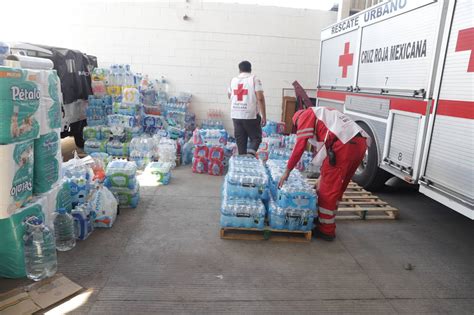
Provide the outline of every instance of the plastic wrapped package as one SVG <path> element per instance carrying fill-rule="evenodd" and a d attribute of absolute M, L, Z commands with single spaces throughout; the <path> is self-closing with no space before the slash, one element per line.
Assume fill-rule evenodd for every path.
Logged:
<path fill-rule="evenodd" d="M 113 194 L 117 200 L 121 208 L 136 208 L 138 205 L 140 198 L 140 192 L 138 182 L 135 188 L 136 189 L 121 188 L 115 187 L 111 187 L 110 190 Z"/>
<path fill-rule="evenodd" d="M 159 161 L 162 162 L 168 162 L 172 164 L 174 169 L 175 165 L 176 167 L 177 149 L 177 145 L 175 140 L 173 140 L 165 138 L 161 138 L 158 147 L 159 157 Z"/>
<path fill-rule="evenodd" d="M 83 136 L 84 140 L 102 140 L 101 129 L 102 131 L 102 126 L 85 126 L 83 129 Z"/>
<path fill-rule="evenodd" d="M 37 139 L 34 140 L 34 165 L 33 192 L 36 194 L 44 193 L 50 190 L 54 184 L 55 184 L 60 180 L 61 176 L 62 155 L 61 150 L 60 128 L 51 132 L 41 136 Z"/>
<path fill-rule="evenodd" d="M 76 238 L 80 240 L 84 240 L 88 238 L 93 231 L 93 226 L 94 226 L 90 208 L 88 204 L 84 204 L 86 205 L 81 205 L 76 207 L 71 213 L 73 217 L 74 221 L 74 229 Z"/>
<path fill-rule="evenodd" d="M 112 107 L 113 113 L 113 114 L 130 116 L 135 117 L 139 111 L 139 109 L 138 105 L 127 104 L 123 102 L 114 102 Z"/>
<path fill-rule="evenodd" d="M 26 276 L 24 257 L 23 237 L 25 233 L 25 225 L 23 224 L 26 219 L 31 216 L 35 216 L 39 218 L 44 218 L 42 212 L 42 206 L 38 203 L 31 203 L 23 208 L 21 208 L 9 217 L 0 219 L 1 242 L 0 243 L 0 277 L 9 278 L 21 278 Z"/>
<path fill-rule="evenodd" d="M 19 143 L 4 145 L 0 145 L 0 162 L 2 166 L 2 183 L 0 186 L 0 218 L 7 217 L 26 204 L 32 199 L 33 190 L 34 168 L 34 140 L 30 140 Z"/>
<path fill-rule="evenodd" d="M 146 114 L 144 114 L 142 119 L 143 131 L 149 133 L 154 133 L 158 130 L 167 128 L 167 124 L 163 116 L 158 115 Z"/>
<path fill-rule="evenodd" d="M 192 170 L 194 173 L 203 174 L 208 173 L 209 161 L 207 158 L 203 157 L 194 157 L 192 161 Z"/>
<path fill-rule="evenodd" d="M 146 167 L 145 172 L 144 171 L 145 176 L 152 177 L 154 182 L 157 183 L 161 183 L 165 185 L 169 184 L 171 178 L 171 174 L 172 164 L 170 163 L 156 162 L 152 162 Z"/>
<path fill-rule="evenodd" d="M 115 139 L 108 142 L 106 150 L 108 154 L 115 157 L 126 158 L 129 156 L 129 143 L 127 142 L 123 142 L 117 139 Z"/>
<path fill-rule="evenodd" d="M 250 228 L 263 229 L 265 224 L 265 208 L 261 200 L 257 199 L 238 198 L 228 197 L 224 197 L 222 201 L 220 223 L 222 227 Z"/>
<path fill-rule="evenodd" d="M 107 121 L 109 126 L 117 126 L 127 128 L 135 127 L 137 123 L 137 120 L 135 116 L 132 116 L 120 114 L 115 114 L 107 116 Z"/>
<path fill-rule="evenodd" d="M 155 152 L 158 150 L 154 147 L 157 145 L 155 140 L 152 137 L 145 135 L 133 138 L 130 143 L 130 155 L 129 157 L 131 161 L 134 161 L 139 169 L 144 169 L 148 163 L 152 162 L 155 158 Z"/>
<path fill-rule="evenodd" d="M 190 140 L 183 145 L 182 152 L 182 164 L 184 165 L 188 165 L 192 164 L 192 161 L 194 153 L 194 146 L 191 140 Z"/>
<path fill-rule="evenodd" d="M 85 141 L 84 146 L 84 151 L 85 153 L 90 155 L 94 153 L 106 153 L 107 149 L 108 140 L 100 140 L 90 139 Z"/>
<path fill-rule="evenodd" d="M 214 160 L 223 161 L 224 159 L 225 154 L 224 152 L 224 148 L 220 146 L 212 146 L 209 151 L 209 152 L 208 156 L 210 160 Z"/>
<path fill-rule="evenodd" d="M 112 187 L 134 189 L 137 185 L 137 181 L 136 177 L 137 167 L 136 163 L 125 160 L 114 160 L 109 163 L 106 169 L 106 174 L 105 187 Z"/>
<path fill-rule="evenodd" d="M 274 229 L 283 230 L 308 231 L 312 230 L 316 211 L 310 209 L 294 208 L 288 207 L 286 208 L 278 206 L 274 201 L 270 201 L 269 212 L 268 211 L 269 226 Z"/>
<path fill-rule="evenodd" d="M 39 136 L 40 127 L 37 114 L 40 104 L 41 95 L 39 85 L 33 80 L 29 79 L 28 70 L 4 67 L 0 67 L 0 122 L 0 144 L 9 144 L 34 139 Z"/>
<path fill-rule="evenodd" d="M 223 160 L 214 159 L 210 159 L 209 162 L 208 171 L 209 175 L 218 176 L 222 176 L 224 173 L 224 165 Z"/>
<path fill-rule="evenodd" d="M 93 172 L 89 166 L 85 164 L 83 160 L 79 158 L 76 151 L 74 158 L 64 163 L 63 162 L 62 170 L 63 176 L 68 183 L 70 187 L 73 208 L 74 207 L 79 204 L 83 204 L 87 199 L 89 195 L 90 189 L 90 182 L 94 176 Z"/>
<path fill-rule="evenodd" d="M 209 158 L 209 147 L 205 145 L 196 145 L 194 149 L 194 157 L 196 158 L 200 157 L 201 158 Z"/>
<path fill-rule="evenodd" d="M 117 211 L 118 203 L 115 197 L 111 191 L 106 187 L 100 185 L 94 189 L 91 197 L 89 205 L 91 210 L 91 216 L 93 220 L 94 227 L 103 228 L 111 228 L 115 221 L 117 215 Z"/>

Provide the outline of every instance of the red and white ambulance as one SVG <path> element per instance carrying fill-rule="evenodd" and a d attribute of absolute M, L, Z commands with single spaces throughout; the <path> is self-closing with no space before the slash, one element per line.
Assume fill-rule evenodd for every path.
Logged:
<path fill-rule="evenodd" d="M 332 25 L 322 31 L 317 98 L 319 106 L 333 107 L 349 115 L 363 127 L 375 140 L 368 152 L 354 179 L 368 189 L 375 189 L 384 184 L 388 177 L 394 175 L 410 183 L 419 184 L 420 192 L 474 220 L 474 0 L 393 0 L 386 1 Z"/>

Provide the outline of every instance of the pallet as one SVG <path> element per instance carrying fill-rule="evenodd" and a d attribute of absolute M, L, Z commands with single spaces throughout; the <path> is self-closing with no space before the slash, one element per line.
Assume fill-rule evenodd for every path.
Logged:
<path fill-rule="evenodd" d="M 350 182 L 339 204 L 338 210 L 336 215 L 336 219 L 362 220 L 375 219 L 379 220 L 382 219 L 397 219 L 399 215 L 398 209 L 391 206 L 377 196 L 359 186 L 355 182 Z M 313 185 L 318 181 L 314 179 L 307 179 L 308 183 Z"/>
<path fill-rule="evenodd" d="M 220 238 L 224 239 L 241 240 L 268 240 L 280 242 L 299 242 L 306 243 L 311 241 L 312 237 L 312 231 L 306 231 L 308 232 L 300 231 L 278 230 L 268 228 L 262 229 L 242 228 L 224 227 L 220 229 Z"/>

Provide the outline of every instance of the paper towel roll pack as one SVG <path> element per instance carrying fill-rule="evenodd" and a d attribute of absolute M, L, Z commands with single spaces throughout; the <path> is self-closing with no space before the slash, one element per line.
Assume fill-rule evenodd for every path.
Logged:
<path fill-rule="evenodd" d="M 36 77 L 36 82 L 40 89 L 40 95 L 41 95 L 39 108 L 37 117 L 40 125 L 40 136 L 50 132 L 55 129 L 62 127 L 61 121 L 62 115 L 61 108 L 62 100 L 62 96 L 60 88 L 60 81 L 55 70 L 49 70 L 47 71 L 43 70 L 38 73 Z"/>
<path fill-rule="evenodd" d="M 36 194 L 46 193 L 59 181 L 61 172 L 62 156 L 61 154 L 60 129 L 56 129 L 34 140 L 34 179 L 33 192 Z"/>
<path fill-rule="evenodd" d="M 0 144 L 6 144 L 24 141 L 36 138 L 39 134 L 39 123 L 36 116 L 40 102 L 40 89 L 36 82 L 28 78 L 28 71 L 22 69 L 18 69 L 5 67 L 0 67 Z"/>
<path fill-rule="evenodd" d="M 0 165 L 2 165 L 1 171 L 0 198 L 0 219 L 8 217 L 14 212 L 32 199 L 33 187 L 34 147 L 33 140 L 30 140 L 19 143 L 6 145 L 0 145 Z"/>

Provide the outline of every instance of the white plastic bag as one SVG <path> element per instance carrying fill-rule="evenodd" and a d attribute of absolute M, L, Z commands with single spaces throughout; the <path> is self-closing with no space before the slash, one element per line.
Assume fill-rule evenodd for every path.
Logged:
<path fill-rule="evenodd" d="M 94 227 L 98 227 L 111 228 L 114 223 L 116 219 L 118 202 L 112 192 L 106 187 L 100 184 L 97 188 L 92 195 L 90 202 L 91 214 L 93 221 Z"/>

